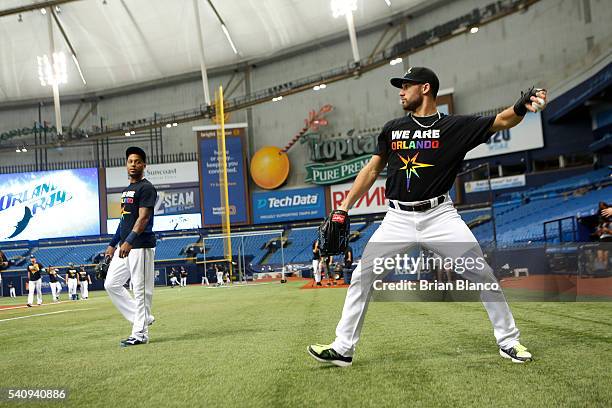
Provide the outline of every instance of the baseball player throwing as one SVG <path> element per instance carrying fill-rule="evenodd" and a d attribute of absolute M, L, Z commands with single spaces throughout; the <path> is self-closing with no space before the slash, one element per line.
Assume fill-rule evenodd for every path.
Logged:
<path fill-rule="evenodd" d="M 127 338 L 119 343 L 123 347 L 145 344 L 149 341 L 148 327 L 154 320 L 151 311 L 154 282 L 154 261 L 156 238 L 153 230 L 154 210 L 157 194 L 155 187 L 143 177 L 146 164 L 146 154 L 140 147 L 131 147 L 126 150 L 127 169 L 130 185 L 123 190 L 121 197 L 121 219 L 117 230 L 104 255 L 111 258 L 104 286 L 114 304 L 121 313 L 132 325 L 132 334 Z M 133 285 L 133 298 L 124 286 L 130 278 Z M 119 244 L 119 251 L 115 250 Z"/>
<path fill-rule="evenodd" d="M 459 245 L 443 245 L 450 243 L 470 244 L 472 252 L 482 255 L 481 249 L 472 233 L 458 214 L 448 194 L 467 152 L 490 138 L 494 133 L 518 125 L 528 111 L 535 112 L 546 106 L 546 90 L 532 88 L 523 93 L 515 105 L 494 116 L 484 117 L 474 116 L 444 115 L 437 110 L 436 103 L 439 81 L 435 73 L 428 68 L 412 67 L 402 78 L 391 78 L 391 84 L 399 89 L 400 102 L 408 115 L 386 123 L 378 137 L 378 148 L 368 164 L 361 170 L 339 210 L 346 212 L 367 192 L 383 169 L 387 166 L 386 196 L 389 201 L 389 209 L 383 221 L 368 243 L 362 260 L 353 272 L 351 284 L 347 293 L 341 319 L 337 326 L 335 342 L 328 345 L 316 344 L 308 347 L 309 354 L 318 361 L 339 366 L 350 366 L 359 339 L 374 281 L 379 277 L 374 274 L 372 263 L 364 261 L 368 252 L 377 251 L 376 257 L 393 256 L 397 253 L 382 253 L 398 242 L 408 249 L 418 244 L 433 249 L 443 257 L 456 258 L 468 252 L 457 253 Z M 482 290 L 480 295 L 492 325 L 501 356 L 518 363 L 530 361 L 533 357 L 519 341 L 519 332 L 501 290 Z M 485 263 L 483 269 L 466 271 L 464 277 L 472 281 L 487 282 L 494 280 L 491 268 Z"/>

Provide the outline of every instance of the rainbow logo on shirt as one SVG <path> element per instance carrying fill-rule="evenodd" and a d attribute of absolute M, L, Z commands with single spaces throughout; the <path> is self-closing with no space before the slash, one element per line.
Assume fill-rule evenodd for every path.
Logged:
<path fill-rule="evenodd" d="M 398 170 L 405 170 L 406 172 L 407 179 L 406 183 L 407 191 L 410 191 L 411 176 L 414 174 L 416 177 L 420 177 L 418 173 L 417 169 L 422 168 L 429 167 L 433 167 L 433 164 L 429 164 L 417 162 L 417 159 L 419 154 L 418 152 L 411 158 L 408 154 L 405 159 L 404 157 L 398 154 L 399 158 L 405 165 Z"/>

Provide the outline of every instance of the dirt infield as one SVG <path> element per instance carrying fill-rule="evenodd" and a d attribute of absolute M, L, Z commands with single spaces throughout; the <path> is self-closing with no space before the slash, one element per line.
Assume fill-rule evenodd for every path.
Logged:
<path fill-rule="evenodd" d="M 612 277 L 596 278 L 581 278 L 575 275 L 534 275 L 526 277 L 510 278 L 504 279 L 500 282 L 503 288 L 513 288 L 533 290 L 560 293 L 574 293 L 578 296 L 593 296 L 612 297 Z"/>
<path fill-rule="evenodd" d="M 577 296 L 591 296 L 612 297 L 612 277 L 598 278 L 580 278 L 575 275 L 533 275 L 526 277 L 510 278 L 502 279 L 501 284 L 503 288 L 522 289 L 564 294 L 573 294 Z M 313 280 L 309 279 L 300 289 L 318 289 L 341 288 L 349 288 L 343 281 L 338 281 L 337 285 L 327 286 L 327 282 L 323 280 L 323 286 L 315 286 Z"/>

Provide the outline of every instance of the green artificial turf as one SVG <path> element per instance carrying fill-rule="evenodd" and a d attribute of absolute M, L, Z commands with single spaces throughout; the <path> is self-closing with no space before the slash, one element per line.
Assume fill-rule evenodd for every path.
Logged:
<path fill-rule="evenodd" d="M 113 307 L 104 292 L 92 292 L 90 300 L 23 309 L 0 310 L 0 387 L 68 387 L 70 394 L 66 402 L 40 403 L 0 402 L 0 406 L 141 407 L 335 407 L 388 406 L 443 407 L 481 406 L 486 407 L 600 407 L 612 406 L 612 304 L 604 302 L 584 303 L 515 303 L 511 305 L 524 342 L 535 355 L 534 363 L 519 365 L 499 357 L 486 313 L 479 303 L 376 302 L 371 304 L 353 366 L 345 369 L 321 365 L 306 355 L 307 344 L 332 342 L 344 299 L 346 289 L 300 290 L 301 282 L 244 287 L 222 288 L 156 288 L 153 311 L 157 321 L 150 329 L 151 344 L 125 349 L 119 348 L 119 340 L 130 334 L 130 326 Z M 61 311 L 65 312 L 9 321 L 3 319 Z M 25 303 L 23 297 L 15 301 L 3 297 L 0 304 Z"/>

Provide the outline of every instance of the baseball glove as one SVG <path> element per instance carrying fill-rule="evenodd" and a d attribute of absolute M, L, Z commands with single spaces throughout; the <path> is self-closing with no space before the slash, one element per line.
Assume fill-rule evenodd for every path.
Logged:
<path fill-rule="evenodd" d="M 96 279 L 103 280 L 105 280 L 111 259 L 110 257 L 106 256 L 96 265 L 95 269 L 95 273 Z"/>
<path fill-rule="evenodd" d="M 321 256 L 337 255 L 344 253 L 348 245 L 350 230 L 350 219 L 348 213 L 342 210 L 333 210 L 320 226 L 318 232 Z"/>

